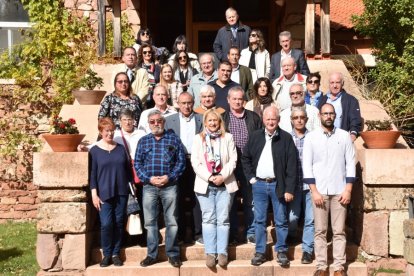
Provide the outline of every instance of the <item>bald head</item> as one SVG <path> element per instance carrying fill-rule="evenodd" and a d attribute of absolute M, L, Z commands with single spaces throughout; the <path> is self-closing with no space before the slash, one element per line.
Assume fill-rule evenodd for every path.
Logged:
<path fill-rule="evenodd" d="M 275 106 L 271 105 L 266 108 L 265 109 L 263 112 L 263 123 L 268 133 L 273 134 L 277 128 L 280 120 L 279 111 Z"/>

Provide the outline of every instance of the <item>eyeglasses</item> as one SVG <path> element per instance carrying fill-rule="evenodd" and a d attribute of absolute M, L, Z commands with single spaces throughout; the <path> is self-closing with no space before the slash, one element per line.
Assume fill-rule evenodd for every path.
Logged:
<path fill-rule="evenodd" d="M 141 35 L 151 36 L 150 35 L 150 33 L 145 31 L 146 32 L 142 32 Z"/>
<path fill-rule="evenodd" d="M 310 84 L 319 84 L 320 82 L 320 80 L 308 80 L 307 83 Z"/>
<path fill-rule="evenodd" d="M 293 120 L 298 120 L 299 119 L 304 120 L 308 117 L 304 116 L 294 116 L 290 118 Z"/>
<path fill-rule="evenodd" d="M 163 119 L 157 119 L 155 120 L 149 120 L 149 124 L 151 125 L 155 125 L 157 123 L 161 124 L 163 121 Z"/>
<path fill-rule="evenodd" d="M 290 94 L 290 96 L 296 95 L 300 95 L 299 96 L 303 94 L 303 92 L 301 91 L 296 91 L 288 93 Z"/>
<path fill-rule="evenodd" d="M 129 83 L 129 81 L 127 80 L 117 80 L 116 83 L 120 84 L 125 83 Z"/>
<path fill-rule="evenodd" d="M 326 117 L 331 116 L 335 116 L 336 115 L 335 112 L 324 112 L 320 113 L 322 116 Z"/>
<path fill-rule="evenodd" d="M 151 54 L 152 56 L 152 52 L 150 51 L 143 51 L 143 53 L 142 51 L 143 55 Z"/>
<path fill-rule="evenodd" d="M 177 59 L 181 60 L 185 60 L 188 58 L 185 56 L 181 56 Z"/>
<path fill-rule="evenodd" d="M 257 34 L 253 33 L 248 36 L 250 37 L 257 37 Z"/>

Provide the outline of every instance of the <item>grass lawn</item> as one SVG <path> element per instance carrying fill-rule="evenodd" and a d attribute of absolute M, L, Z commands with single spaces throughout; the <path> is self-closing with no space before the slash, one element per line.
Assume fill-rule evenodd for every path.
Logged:
<path fill-rule="evenodd" d="M 36 242 L 36 223 L 32 222 L 8 222 L 0 225 L 0 275 L 36 275 L 39 270 L 36 260 L 36 252 L 35 248 Z"/>

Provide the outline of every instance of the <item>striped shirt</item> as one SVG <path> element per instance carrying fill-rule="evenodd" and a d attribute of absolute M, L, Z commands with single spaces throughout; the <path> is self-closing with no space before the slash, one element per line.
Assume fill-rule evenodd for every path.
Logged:
<path fill-rule="evenodd" d="M 302 168 L 303 152 L 303 147 L 306 136 L 308 132 L 307 128 L 304 133 L 303 137 L 297 137 L 295 132 L 294 129 L 291 133 L 294 142 L 297 149 L 297 156 L 298 156 L 297 160 L 297 164 L 298 170 L 297 168 L 298 184 L 297 182 L 298 187 L 299 187 L 304 190 L 309 190 L 309 188 L 308 184 L 303 183 L 303 172 Z M 302 187 L 303 184 L 303 189 Z"/>
<path fill-rule="evenodd" d="M 134 161 L 136 171 L 139 177 L 144 183 L 149 184 L 151 176 L 159 176 L 168 175 L 169 183 L 176 182 L 179 176 L 181 176 L 185 169 L 186 161 L 184 147 L 179 138 L 172 130 L 166 130 L 161 138 L 158 141 L 152 133 L 141 138 L 138 145 Z"/>

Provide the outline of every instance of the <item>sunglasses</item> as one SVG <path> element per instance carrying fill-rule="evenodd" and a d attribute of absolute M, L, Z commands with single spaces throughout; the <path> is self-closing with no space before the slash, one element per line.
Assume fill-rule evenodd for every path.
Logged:
<path fill-rule="evenodd" d="M 120 84 L 125 83 L 129 83 L 129 81 L 127 80 L 117 80 L 116 83 Z"/>
<path fill-rule="evenodd" d="M 177 59 L 181 60 L 185 60 L 188 58 L 185 56 L 181 56 Z"/>
<path fill-rule="evenodd" d="M 143 55 L 150 54 L 152 55 L 152 52 L 150 51 L 143 51 L 143 53 L 142 51 Z"/>
<path fill-rule="evenodd" d="M 297 119 L 305 120 L 306 118 L 306 116 L 294 116 L 290 118 L 293 120 L 299 120 Z"/>
<path fill-rule="evenodd" d="M 301 91 L 296 91 L 288 93 L 291 95 L 289 96 L 297 95 L 301 95 L 304 93 Z"/>
<path fill-rule="evenodd" d="M 149 124 L 151 125 L 155 125 L 156 123 L 160 123 L 159 124 L 163 122 L 163 119 L 158 119 L 154 120 L 149 120 Z"/>
<path fill-rule="evenodd" d="M 257 37 L 257 34 L 253 33 L 248 36 L 250 37 Z"/>
<path fill-rule="evenodd" d="M 310 84 L 319 84 L 320 82 L 320 80 L 308 80 L 307 83 Z"/>
<path fill-rule="evenodd" d="M 142 32 L 141 35 L 151 36 L 150 35 L 150 33 L 148 32 Z"/>

